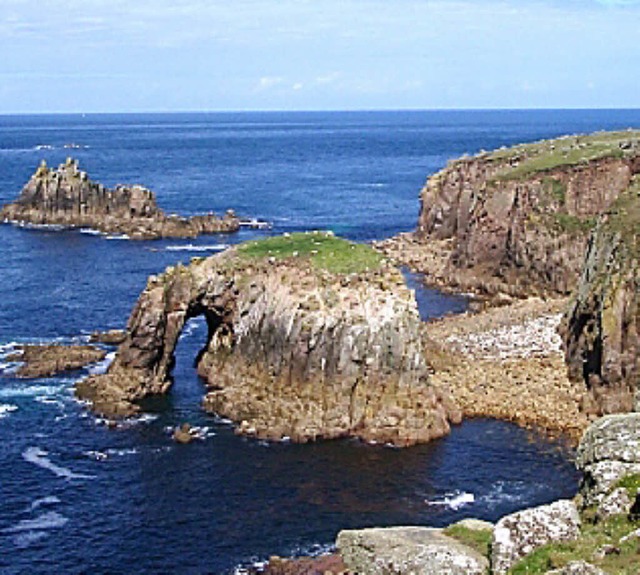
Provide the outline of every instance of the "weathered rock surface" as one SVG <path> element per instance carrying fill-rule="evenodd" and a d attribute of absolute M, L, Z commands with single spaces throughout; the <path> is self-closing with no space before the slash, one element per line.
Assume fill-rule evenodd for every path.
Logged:
<path fill-rule="evenodd" d="M 602 504 L 623 477 L 640 473 L 640 413 L 607 415 L 591 425 L 585 433 L 577 451 L 576 465 L 583 474 L 580 490 L 583 508 Z"/>
<path fill-rule="evenodd" d="M 289 559 L 290 558 L 271 557 L 266 566 L 249 570 L 249 575 L 337 575 L 347 573 L 347 569 L 338 553 L 315 557 L 308 557 Z"/>
<path fill-rule="evenodd" d="M 126 336 L 126 332 L 124 330 L 116 329 L 105 331 L 98 331 L 94 332 L 90 335 L 89 340 L 92 343 L 100 343 L 108 345 L 118 345 L 123 342 Z"/>
<path fill-rule="evenodd" d="M 633 176 L 640 168 L 640 134 L 635 131 L 563 138 L 501 150 L 455 161 L 429 179 L 421 195 L 421 209 L 416 236 L 430 254 L 433 242 L 452 241 L 445 265 L 440 271 L 441 283 L 487 294 L 501 292 L 518 296 L 553 292 L 567 295 L 574 287 L 582 265 L 585 244 L 596 217 L 603 211 L 627 188 Z"/>
<path fill-rule="evenodd" d="M 585 561 L 572 561 L 562 568 L 560 569 L 555 569 L 547 572 L 546 575 L 608 575 L 606 573 L 597 567 Z"/>
<path fill-rule="evenodd" d="M 126 338 L 106 374 L 89 378 L 76 386 L 78 395 L 92 402 L 95 410 L 109 416 L 129 414 L 137 410 L 140 399 L 169 390 L 174 348 L 186 320 L 204 314 L 209 328 L 208 340 L 198 360 L 198 371 L 209 387 L 203 403 L 206 409 L 238 422 L 240 433 L 274 440 L 288 437 L 295 441 L 354 436 L 370 441 L 407 445 L 430 440 L 449 432 L 449 420 L 459 421 L 459 412 L 446 395 L 430 384 L 424 355 L 419 314 L 412 293 L 405 287 L 401 274 L 391 266 L 356 274 L 331 273 L 311 265 L 305 257 L 245 259 L 237 249 L 183 266 L 168 269 L 163 275 L 150 278 L 129 319 Z"/>
<path fill-rule="evenodd" d="M 575 504 L 568 500 L 560 500 L 547 505 L 528 509 L 503 517 L 495 526 L 491 551 L 492 572 L 498 575 L 504 574 L 521 559 L 539 547 L 551 542 L 567 541 L 579 538 L 581 521 Z"/>
<path fill-rule="evenodd" d="M 440 575 L 484 575 L 490 566 L 487 559 L 469 547 L 443 534 L 440 529 L 420 527 L 394 527 L 383 529 L 344 530 L 338 534 L 337 546 L 345 564 L 349 570 L 362 575 L 407 575 L 411 574 Z"/>
<path fill-rule="evenodd" d="M 629 188 L 615 201 L 599 223 L 590 240 L 578 286 L 571 305 L 562 322 L 562 330 L 570 378 L 584 382 L 590 390 L 601 414 L 629 411 L 640 408 L 640 179 L 636 177 Z"/>
<path fill-rule="evenodd" d="M 39 225 L 60 225 L 66 227 L 85 227 L 108 233 L 124 234 L 133 239 L 153 239 L 163 237 L 193 237 L 203 234 L 238 231 L 240 222 L 231 211 L 221 218 L 209 213 L 186 218 L 164 213 L 157 205 L 154 193 L 141 186 L 118 186 L 112 190 L 90 180 L 85 172 L 79 170 L 77 161 L 68 158 L 66 163 L 60 165 L 57 170 L 51 170 L 43 162 L 25 186 L 17 200 L 4 206 L 0 212 L 0 221 L 29 223 Z"/>
<path fill-rule="evenodd" d="M 19 377 L 28 378 L 49 377 L 66 371 L 70 371 L 82 368 L 90 364 L 100 361 L 105 358 L 107 352 L 94 346 L 86 345 L 29 344 L 17 348 L 16 352 L 7 356 L 7 361 L 23 362 L 15 374 Z"/>

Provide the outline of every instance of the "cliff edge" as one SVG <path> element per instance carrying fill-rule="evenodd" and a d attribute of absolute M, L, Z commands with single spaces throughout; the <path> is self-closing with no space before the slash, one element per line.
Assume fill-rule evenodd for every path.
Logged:
<path fill-rule="evenodd" d="M 401 274 L 370 247 L 354 244 L 320 232 L 271 238 L 243 245 L 207 259 L 194 259 L 190 265 L 168 268 L 162 275 L 150 278 L 129 319 L 126 338 L 107 374 L 88 378 L 77 385 L 77 395 L 92 402 L 94 410 L 112 417 L 136 412 L 143 397 L 169 390 L 174 350 L 185 321 L 202 314 L 208 323 L 208 340 L 198 359 L 198 372 L 206 382 L 205 409 L 235 421 L 240 433 L 270 439 L 290 438 L 297 441 L 354 436 L 369 441 L 408 445 L 429 440 L 449 432 L 449 420 L 459 421 L 459 412 L 449 399 L 430 383 L 421 334 L 421 322 L 412 292 L 406 288 Z"/>
<path fill-rule="evenodd" d="M 468 290 L 487 295 L 503 293 L 518 297 L 551 294 L 568 295 L 575 286 L 582 264 L 586 242 L 599 214 L 606 210 L 629 185 L 634 175 L 640 171 L 640 131 L 598 133 L 586 136 L 570 136 L 502 149 L 452 161 L 446 168 L 430 177 L 421 194 L 421 209 L 417 229 L 414 234 L 382 247 L 387 253 L 424 272 L 430 282 L 460 290 Z"/>
<path fill-rule="evenodd" d="M 223 218 L 211 214 L 199 215 L 188 218 L 164 213 L 157 205 L 155 195 L 148 189 L 138 185 L 130 186 L 118 186 L 112 190 L 90 180 L 86 172 L 79 170 L 77 161 L 69 158 L 54 171 L 43 161 L 22 190 L 17 200 L 4 206 L 0 211 L 0 221 L 24 223 L 39 225 L 60 225 L 66 227 L 86 227 L 106 233 L 124 234 L 133 239 L 154 239 L 162 237 L 193 237 L 204 234 L 238 231 L 241 222 L 229 211 Z"/>

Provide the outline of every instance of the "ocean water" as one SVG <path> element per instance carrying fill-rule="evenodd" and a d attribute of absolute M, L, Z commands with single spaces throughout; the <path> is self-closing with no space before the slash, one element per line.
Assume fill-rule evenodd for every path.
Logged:
<path fill-rule="evenodd" d="M 91 330 L 122 327 L 147 277 L 171 264 L 222 249 L 229 244 L 270 233 L 325 228 L 359 241 L 379 239 L 414 228 L 418 212 L 418 194 L 427 176 L 461 154 L 568 133 L 640 126 L 640 111 L 516 111 L 512 112 L 409 112 L 36 116 L 0 116 L 0 204 L 13 200 L 42 158 L 55 166 L 71 154 L 93 179 L 108 185 L 138 182 L 154 190 L 163 209 L 185 214 L 233 208 L 239 215 L 272 221 L 272 231 L 242 230 L 239 234 L 136 243 L 82 232 L 0 225 L 0 573 L 225 573 L 269 556 L 310 553 L 329 548 L 340 528 L 400 524 L 442 525 L 467 516 L 494 519 L 514 510 L 574 494 L 578 480 L 567 445 L 505 423 L 487 420 L 467 421 L 442 440 L 403 451 L 351 441 L 322 442 L 312 445 L 272 444 L 236 437 L 229 423 L 200 412 L 203 389 L 192 363 L 206 336 L 206 326 L 196 318 L 187 325 L 178 347 L 173 389 L 167 398 L 153 403 L 151 414 L 127 422 L 119 430 L 108 429 L 73 398 L 73 382 L 85 372 L 34 380 L 17 380 L 6 357 L 18 342 L 83 341 Z M 424 289 L 411 277 L 424 318 L 464 309 L 464 301 Z M 170 429 L 184 420 L 201 427 L 203 439 L 186 447 L 173 444 Z"/>

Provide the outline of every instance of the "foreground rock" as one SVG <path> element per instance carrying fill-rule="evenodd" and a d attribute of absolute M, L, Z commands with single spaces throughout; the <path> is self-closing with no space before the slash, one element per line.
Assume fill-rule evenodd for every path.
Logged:
<path fill-rule="evenodd" d="M 209 214 L 185 218 L 164 213 L 157 205 L 154 193 L 141 186 L 118 186 L 112 190 L 90 180 L 85 172 L 79 170 L 77 161 L 69 159 L 55 170 L 48 169 L 44 160 L 23 189 L 18 199 L 13 203 L 5 205 L 0 212 L 0 221 L 26 223 L 40 225 L 58 225 L 68 227 L 90 228 L 105 233 L 124 234 L 133 239 L 153 239 L 163 237 L 193 237 L 203 234 L 238 231 L 240 222 L 231 211 L 222 218 Z"/>
<path fill-rule="evenodd" d="M 35 344 L 19 346 L 15 352 L 6 357 L 6 361 L 22 362 L 16 373 L 17 377 L 29 378 L 48 377 L 68 371 L 77 370 L 102 360 L 106 357 L 107 352 L 94 346 L 86 345 L 66 345 L 48 344 L 40 345 Z"/>
<path fill-rule="evenodd" d="M 492 572 L 498 575 L 503 575 L 515 564 L 521 559 L 536 549 L 548 543 L 574 540 L 579 537 L 581 521 L 575 504 L 571 501 L 561 500 L 548 505 L 529 509 L 503 517 L 496 525 L 493 533 L 492 552 Z"/>
<path fill-rule="evenodd" d="M 445 394 L 430 384 L 421 334 L 421 324 L 415 300 L 396 269 L 386 264 L 373 250 L 319 233 L 280 237 L 249 244 L 209 258 L 193 261 L 191 266 L 170 268 L 160 276 L 150 278 L 129 319 L 126 338 L 107 374 L 89 378 L 77 385 L 77 395 L 91 401 L 95 410 L 109 416 L 127 415 L 139 409 L 139 403 L 144 397 L 168 391 L 174 350 L 184 324 L 192 317 L 204 315 L 209 326 L 208 340 L 198 359 L 198 372 L 207 382 L 208 392 L 204 400 L 205 409 L 236 421 L 239 433 L 275 440 L 287 437 L 296 442 L 349 436 L 402 446 L 430 440 L 449 432 L 449 420 L 459 421 L 459 412 Z"/>
<path fill-rule="evenodd" d="M 355 573 L 370 575 L 393 575 L 416 574 L 443 575 L 484 575 L 489 567 L 488 559 L 469 547 L 444 534 L 440 529 L 417 527 L 394 527 L 379 529 L 349 530 L 340 532 L 337 538 L 337 546 L 340 554 L 349 570 Z"/>
<path fill-rule="evenodd" d="M 629 185 L 634 174 L 640 170 L 640 132 L 619 132 L 569 137 L 518 146 L 453 161 L 447 167 L 430 178 L 421 195 L 421 211 L 416 232 L 382 244 L 385 251 L 426 274 L 429 282 L 455 289 L 489 295 L 503 293 L 513 296 L 525 296 L 545 294 L 568 294 L 574 287 L 581 268 L 586 241 L 598 215 L 608 208 Z"/>
<path fill-rule="evenodd" d="M 578 287 L 569 310 L 564 317 L 562 328 L 570 377 L 585 384 L 602 414 L 629 411 L 640 407 L 640 177 L 636 177 L 629 188 L 614 202 L 597 227 L 590 241 Z"/>

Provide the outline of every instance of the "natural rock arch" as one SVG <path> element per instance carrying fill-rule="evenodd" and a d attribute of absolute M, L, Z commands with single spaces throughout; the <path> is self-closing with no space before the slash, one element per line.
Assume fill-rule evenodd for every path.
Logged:
<path fill-rule="evenodd" d="M 205 409 L 236 420 L 242 433 L 273 439 L 289 437 L 296 441 L 348 436 L 403 445 L 425 441 L 449 432 L 449 419 L 460 420 L 457 408 L 429 382 L 422 340 L 421 323 L 413 294 L 405 287 L 401 274 L 392 266 L 356 276 L 330 274 L 296 261 L 245 261 L 232 250 L 225 254 L 168 269 L 162 276 L 151 276 L 129 319 L 126 338 L 107 374 L 90 378 L 78 384 L 78 394 L 92 402 L 96 410 L 110 416 L 131 413 L 144 396 L 166 392 L 171 384 L 170 372 L 178 339 L 187 319 L 204 314 L 208 325 L 207 345 L 198 360 L 198 373 L 207 381 L 208 391 L 204 400 Z"/>

